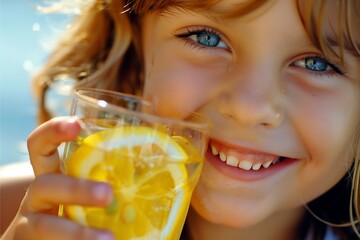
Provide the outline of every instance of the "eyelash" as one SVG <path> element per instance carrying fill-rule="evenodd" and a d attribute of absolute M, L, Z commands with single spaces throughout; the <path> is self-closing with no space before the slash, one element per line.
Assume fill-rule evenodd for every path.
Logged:
<path fill-rule="evenodd" d="M 308 56 L 294 62 L 305 61 L 311 59 L 315 59 L 323 61 L 324 64 L 331 68 L 331 70 L 318 71 L 314 70 L 308 69 L 304 65 L 304 69 L 312 72 L 312 73 L 321 75 L 326 74 L 331 74 L 334 72 L 340 75 L 345 75 L 346 73 L 342 68 L 330 62 L 322 56 L 318 55 L 314 55 L 312 56 Z M 297 64 L 293 63 L 291 65 L 296 67 L 296 65 Z M 303 67 L 302 65 L 301 67 Z"/>
<path fill-rule="evenodd" d="M 219 40 L 219 41 L 223 42 L 222 38 L 223 40 L 222 34 L 215 30 L 216 29 L 206 27 L 202 27 L 198 26 L 199 27 L 190 27 L 186 28 L 187 33 L 175 34 L 175 37 L 182 38 L 180 39 L 184 40 L 185 44 L 188 44 L 189 46 L 201 49 L 206 49 L 211 48 L 215 49 L 220 48 L 227 50 L 230 48 L 228 47 L 225 43 L 226 47 L 216 47 L 208 46 L 200 44 L 189 38 L 189 37 L 193 35 L 206 34 L 212 35 L 216 36 Z"/>

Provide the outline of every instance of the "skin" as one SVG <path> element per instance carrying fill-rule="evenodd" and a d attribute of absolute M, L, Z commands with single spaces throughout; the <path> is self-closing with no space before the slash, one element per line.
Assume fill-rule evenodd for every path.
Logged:
<path fill-rule="evenodd" d="M 83 240 L 87 239 L 92 240 L 99 239 L 108 240 L 115 239 L 109 232 L 83 227 L 64 218 L 57 217 L 58 205 L 62 203 L 76 204 L 94 206 L 106 206 L 112 201 L 112 194 L 111 187 L 104 183 L 86 181 L 82 181 L 59 174 L 59 156 L 57 148 L 62 142 L 74 140 L 81 130 L 79 123 L 77 119 L 66 117 L 58 117 L 47 122 L 35 129 L 28 139 L 28 146 L 31 162 L 36 178 L 31 184 L 24 198 L 17 214 L 12 223 L 2 237 L 2 240 L 12 240 L 43 239 L 56 240 L 65 239 L 74 240 L 76 239 Z"/>
<path fill-rule="evenodd" d="M 304 64 L 304 57 L 323 56 L 311 43 L 302 25 L 295 1 L 279 0 L 245 17 L 239 17 L 218 23 L 204 14 L 173 9 L 162 15 L 153 14 L 144 19 L 144 49 L 146 72 L 145 95 L 157 101 L 159 113 L 181 117 L 172 109 L 185 108 L 202 113 L 214 122 L 209 149 L 212 145 L 224 153 L 254 163 L 263 163 L 280 156 L 289 159 L 265 170 L 247 171 L 223 163 L 219 157 L 208 152 L 201 178 L 193 197 L 190 230 L 195 239 L 224 239 L 225 233 L 228 239 L 237 239 L 241 236 L 263 239 L 258 235 L 246 235 L 260 233 L 268 239 L 291 239 L 291 234 L 283 229 L 295 230 L 303 213 L 303 204 L 312 200 L 328 190 L 343 177 L 351 164 L 352 155 L 349 148 L 359 121 L 360 112 L 356 103 L 360 101 L 359 88 L 359 63 L 348 53 L 346 57 L 346 75 L 335 72 L 329 65 L 326 71 L 317 72 L 307 69 Z M 211 38 L 215 38 L 214 31 L 220 34 L 222 42 L 212 48 L 200 44 L 197 31 L 205 27 L 210 29 Z M 230 8 L 233 1 L 223 1 L 219 7 Z M 192 34 L 184 35 L 189 31 L 196 31 Z M 271 226 L 264 231 L 264 225 Z"/>
<path fill-rule="evenodd" d="M 345 175 L 352 161 L 350 148 L 355 130 L 359 122 L 360 110 L 357 105 L 360 100 L 359 87 L 360 63 L 349 53 L 345 53 L 345 74 L 339 74 L 329 65 L 325 71 L 318 72 L 307 69 L 304 65 L 304 57 L 323 56 L 311 43 L 301 23 L 295 1 L 279 0 L 243 17 L 237 17 L 224 21 L 216 21 L 205 14 L 170 9 L 166 13 L 146 15 L 142 21 L 144 42 L 143 47 L 145 62 L 145 97 L 155 100 L 159 114 L 182 118 L 181 114 L 173 109 L 184 108 L 202 113 L 215 123 L 210 135 L 210 144 L 200 181 L 194 193 L 188 220 L 188 227 L 193 239 L 292 239 L 304 211 L 303 204 L 317 197 L 329 189 Z M 106 184 L 78 180 L 59 174 L 59 160 L 57 149 L 61 142 L 73 140 L 80 131 L 79 123 L 74 118 L 55 118 L 35 129 L 28 139 L 28 148 L 36 178 L 30 187 L 17 215 L 3 239 L 78 239 L 113 239 L 108 232 L 83 227 L 65 219 L 56 217 L 57 206 L 61 203 L 85 205 L 106 206 L 112 201 L 111 188 Z M 255 164 L 273 161 L 280 156 L 286 160 L 267 168 L 248 171 L 228 165 L 210 152 L 211 145 L 227 155 Z M 198 33 L 188 34 L 188 30 L 200 32 L 205 27 L 210 30 L 211 40 L 215 30 L 221 37 L 220 45 L 213 47 L 200 46 L 196 37 Z M 221 9 L 231 8 L 234 0 L 225 0 L 219 5 Z"/>

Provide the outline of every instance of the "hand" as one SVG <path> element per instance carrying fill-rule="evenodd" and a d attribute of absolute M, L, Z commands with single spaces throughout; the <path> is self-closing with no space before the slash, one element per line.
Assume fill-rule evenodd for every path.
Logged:
<path fill-rule="evenodd" d="M 97 239 L 106 240 L 115 239 L 109 232 L 82 226 L 67 219 L 57 216 L 57 213 L 59 204 L 72 204 L 104 207 L 111 203 L 112 197 L 112 193 L 111 188 L 108 184 L 104 183 L 75 179 L 61 174 L 59 166 L 60 160 L 57 148 L 63 142 L 74 140 L 81 130 L 79 122 L 75 118 L 64 117 L 60 118 L 55 118 L 41 125 L 31 133 L 28 139 L 28 147 L 30 159 L 36 178 L 30 186 L 21 204 L 17 215 L 5 233 L 2 239 L 5 240 L 15 239 L 28 240 L 34 239 L 39 240 L 43 239 L 50 240 L 90 240 Z"/>

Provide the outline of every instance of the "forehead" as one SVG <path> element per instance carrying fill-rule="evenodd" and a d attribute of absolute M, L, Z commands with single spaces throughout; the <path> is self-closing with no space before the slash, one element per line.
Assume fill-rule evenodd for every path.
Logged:
<path fill-rule="evenodd" d="M 141 14 L 145 14 L 150 11 L 156 11 L 163 10 L 169 8 L 174 7 L 192 10 L 197 10 L 213 12 L 215 14 L 219 14 L 229 16 L 234 16 L 243 14 L 248 13 L 273 0 L 134 0 L 131 5 L 127 5 L 136 13 Z"/>

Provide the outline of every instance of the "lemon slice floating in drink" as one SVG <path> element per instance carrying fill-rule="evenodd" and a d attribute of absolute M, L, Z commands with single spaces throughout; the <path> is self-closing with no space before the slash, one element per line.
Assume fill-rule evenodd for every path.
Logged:
<path fill-rule="evenodd" d="M 68 205 L 64 207 L 64 213 L 71 219 L 89 226 L 110 230 L 116 235 L 116 239 L 174 239 L 173 231 L 180 232 L 178 228 L 182 228 L 183 223 L 180 216 L 187 213 L 190 196 L 190 191 L 186 190 L 188 174 L 185 165 L 188 155 L 180 144 L 165 133 L 143 126 L 125 126 L 99 132 L 84 138 L 80 145 L 73 153 L 66 162 L 66 174 L 76 177 L 108 182 L 112 185 L 114 193 L 113 202 L 106 208 L 89 207 Z"/>

